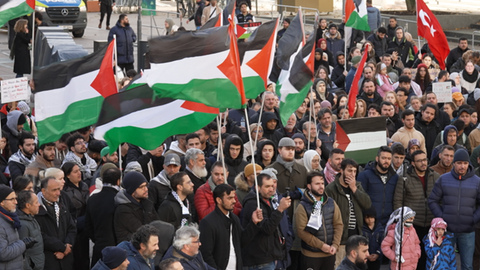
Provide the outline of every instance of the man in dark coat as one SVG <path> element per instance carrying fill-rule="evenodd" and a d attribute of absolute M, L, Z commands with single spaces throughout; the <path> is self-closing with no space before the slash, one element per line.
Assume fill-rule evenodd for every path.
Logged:
<path fill-rule="evenodd" d="M 108 246 L 112 246 L 116 244 L 114 225 L 115 201 L 115 197 L 120 189 L 120 179 L 121 173 L 118 168 L 110 168 L 105 171 L 102 178 L 103 184 L 102 190 L 98 193 L 91 196 L 87 202 L 85 218 L 85 231 L 94 244 L 91 266 L 95 265 L 102 255 L 101 253 L 104 248 Z"/>
<path fill-rule="evenodd" d="M 59 269 L 73 269 L 73 260 L 72 247 L 74 244 L 77 230 L 73 219 L 66 206 L 59 200 L 62 183 L 53 177 L 47 177 L 41 181 L 41 193 L 39 193 L 38 198 L 40 205 L 39 213 L 35 217 L 41 229 L 43 238 L 45 258 L 45 262 L 44 269 L 54 270 Z"/>
<path fill-rule="evenodd" d="M 340 262 L 336 270 L 355 270 L 366 269 L 367 265 L 367 261 L 369 256 L 369 242 L 367 238 L 363 236 L 359 235 L 355 235 L 350 237 L 347 241 L 345 246 L 346 254 L 345 258 Z"/>
<path fill-rule="evenodd" d="M 109 270 L 113 269 L 118 270 L 127 270 L 130 263 L 127 257 L 127 251 L 119 247 L 114 246 L 110 246 L 103 249 L 101 253 L 103 258 L 97 262 L 92 268 L 92 270 Z"/>
<path fill-rule="evenodd" d="M 114 224 L 116 239 L 117 243 L 130 239 L 132 235 L 138 228 L 155 220 L 159 220 L 159 217 L 153 206 L 152 202 L 148 200 L 148 183 L 143 174 L 135 171 L 125 173 L 122 184 L 125 189 L 117 193 L 115 197 L 115 203 L 116 207 L 114 217 Z"/>
<path fill-rule="evenodd" d="M 375 84 L 372 80 L 368 79 L 364 79 L 362 85 L 363 92 L 358 96 L 358 99 L 362 99 L 366 102 L 367 108 L 370 104 L 374 103 L 380 106 L 383 100 L 380 94 L 376 91 Z"/>
<path fill-rule="evenodd" d="M 18 146 L 19 150 L 14 153 L 8 160 L 8 167 L 10 172 L 10 176 L 12 180 L 16 179 L 18 176 L 22 176 L 25 171 L 27 166 L 31 164 L 36 158 L 35 151 L 35 138 L 30 132 L 24 131 L 20 135 L 18 142 Z"/>
<path fill-rule="evenodd" d="M 164 146 L 163 144 L 156 148 L 152 150 L 148 151 L 140 148 L 140 147 L 130 144 L 126 156 L 126 164 L 136 161 L 140 164 L 142 169 L 142 173 L 146 179 L 151 179 L 160 173 L 163 168 L 164 158 L 162 155 L 164 151 Z"/>
<path fill-rule="evenodd" d="M 244 170 L 245 166 L 249 163 L 243 159 L 244 145 L 243 141 L 238 135 L 232 134 L 227 137 L 225 144 L 224 152 L 225 160 L 225 164 L 227 165 L 229 174 L 227 180 L 228 184 L 235 187 L 235 177 Z"/>
<path fill-rule="evenodd" d="M 236 200 L 235 189 L 229 185 L 225 184 L 220 184 L 213 190 L 213 195 L 216 206 L 214 211 L 207 215 L 200 223 L 199 229 L 201 233 L 200 238 L 202 245 L 200 249 L 204 258 L 205 262 L 214 268 L 224 270 L 229 265 L 235 265 L 237 270 L 243 269 L 242 258 L 242 248 L 248 244 L 258 232 L 260 228 L 257 224 L 262 221 L 263 217 L 260 210 L 255 210 L 252 214 L 252 219 L 245 229 L 242 228 L 239 218 L 232 212 L 235 206 Z M 230 249 L 231 245 L 229 241 L 225 241 L 225 239 L 232 239 L 236 261 L 230 262 Z"/>
<path fill-rule="evenodd" d="M 105 14 L 107 15 L 106 20 L 106 29 L 109 30 L 110 30 L 110 26 L 109 28 L 110 23 L 110 19 L 112 11 L 112 7 L 115 6 L 115 0 L 100 0 L 100 13 L 101 11 L 100 18 L 100 22 L 98 26 L 99 29 L 101 29 L 102 24 Z"/>
<path fill-rule="evenodd" d="M 387 31 L 384 27 L 379 27 L 376 32 L 376 34 L 373 34 L 366 38 L 368 41 L 372 42 L 375 52 L 375 57 L 377 62 L 380 62 L 382 56 L 386 53 L 388 46 L 386 35 Z"/>
<path fill-rule="evenodd" d="M 404 29 L 401 27 L 397 27 L 395 31 L 396 35 L 390 42 L 388 46 L 388 52 L 397 52 L 398 56 L 401 60 L 405 67 L 411 67 L 413 64 L 415 55 L 414 51 L 413 46 L 410 42 L 406 40 L 404 33 Z"/>
<path fill-rule="evenodd" d="M 433 150 L 433 147 L 436 137 L 441 131 L 440 125 L 434 120 L 434 118 L 438 110 L 438 107 L 432 104 L 428 103 L 421 108 L 421 113 L 416 115 L 415 124 L 415 129 L 422 133 L 424 137 L 427 151 L 427 157 L 430 158 Z"/>
<path fill-rule="evenodd" d="M 196 0 L 197 7 L 196 5 L 195 13 L 193 15 L 187 19 L 187 25 L 190 21 L 194 20 L 195 25 L 197 30 L 201 27 L 201 19 L 203 12 L 204 7 L 205 9 L 205 2 L 202 0 Z"/>
<path fill-rule="evenodd" d="M 158 209 L 159 219 L 163 221 L 172 224 L 176 230 L 177 229 L 195 220 L 195 208 L 192 202 L 193 202 L 186 197 L 192 196 L 194 191 L 194 184 L 185 172 L 179 172 L 171 177 L 171 182 L 172 191 L 167 196 Z"/>
<path fill-rule="evenodd" d="M 157 209 L 161 204 L 167 195 L 172 189 L 170 183 L 170 178 L 175 174 L 179 172 L 181 164 L 180 157 L 176 154 L 172 153 L 165 156 L 163 168 L 164 168 L 158 175 L 150 180 L 149 185 L 149 200 L 154 203 L 154 208 Z"/>
<path fill-rule="evenodd" d="M 110 29 L 108 37 L 108 42 L 113 41 L 113 35 L 116 35 L 117 53 L 117 64 L 125 73 L 129 70 L 134 69 L 133 62 L 134 64 L 134 58 L 133 53 L 134 51 L 133 44 L 136 40 L 136 35 L 133 30 L 130 26 L 129 20 L 126 14 L 120 14 L 119 19 L 115 26 Z"/>
<path fill-rule="evenodd" d="M 457 47 L 451 50 L 447 58 L 446 63 L 446 67 L 449 72 L 451 72 L 451 70 L 450 70 L 452 66 L 458 59 L 462 57 L 463 53 L 470 49 L 468 47 L 468 42 L 467 38 L 463 37 L 459 38 L 459 43 Z"/>

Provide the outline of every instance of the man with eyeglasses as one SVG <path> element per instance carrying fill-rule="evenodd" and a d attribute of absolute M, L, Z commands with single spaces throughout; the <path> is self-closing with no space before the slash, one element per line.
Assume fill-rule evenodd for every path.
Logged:
<path fill-rule="evenodd" d="M 3 228 L 0 231 L 0 248 L 1 252 L 0 259 L 0 268 L 19 269 L 23 269 L 23 254 L 27 248 L 30 248 L 37 242 L 33 239 L 28 237 L 21 240 L 19 239 L 18 230 L 21 226 L 20 221 L 16 213 L 17 197 L 13 189 L 2 184 L 0 186 L 0 228 Z"/>
<path fill-rule="evenodd" d="M 80 170 L 82 173 L 82 180 L 84 181 L 88 179 L 92 178 L 93 173 L 97 170 L 97 164 L 94 159 L 90 158 L 87 152 L 87 148 L 86 143 L 83 136 L 78 133 L 76 133 L 69 137 L 67 141 L 67 145 L 69 150 L 65 157 L 62 165 L 68 162 L 72 162 L 79 166 Z"/>
<path fill-rule="evenodd" d="M 125 174 L 122 183 L 124 189 L 116 194 L 115 199 L 116 206 L 114 217 L 114 226 L 117 243 L 124 241 L 130 240 L 134 232 L 143 225 L 151 223 L 153 221 L 160 219 L 154 208 L 154 204 L 148 198 L 148 183 L 143 174 L 135 171 L 132 171 Z"/>
<path fill-rule="evenodd" d="M 426 202 L 428 197 L 432 190 L 435 183 L 440 176 L 439 174 L 428 166 L 428 160 L 425 152 L 421 150 L 416 150 L 411 156 L 411 164 L 397 182 L 394 197 L 393 204 L 394 210 L 403 206 L 409 206 L 416 214 L 413 224 L 418 235 L 419 239 L 423 239 L 429 230 L 431 222 L 434 217 Z M 422 255 L 418 262 L 417 269 L 425 269 L 426 261 L 426 255 L 424 251 L 423 241 L 422 244 Z M 402 178 L 404 175 L 405 179 Z"/>

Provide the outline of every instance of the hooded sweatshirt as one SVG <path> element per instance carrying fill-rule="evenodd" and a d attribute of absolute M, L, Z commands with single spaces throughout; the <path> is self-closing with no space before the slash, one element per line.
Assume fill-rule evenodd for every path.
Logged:
<path fill-rule="evenodd" d="M 17 129 L 17 125 L 22 125 L 26 122 L 25 117 L 21 111 L 15 110 L 16 111 L 9 112 L 7 115 L 7 120 L 6 124 L 3 128 L 3 130 L 7 135 L 7 137 L 11 153 L 14 153 L 18 151 L 18 141 L 20 133 Z"/>
<path fill-rule="evenodd" d="M 443 132 L 443 144 L 441 144 L 435 147 L 432 151 L 432 155 L 430 161 L 430 166 L 437 164 L 440 159 L 438 154 L 439 154 L 442 147 L 448 144 L 447 141 L 448 134 L 452 129 L 456 131 L 457 135 L 458 133 L 456 127 L 452 125 L 447 125 L 449 126 L 446 126 Z M 463 146 L 457 143 L 456 142 L 453 146 L 455 150 L 456 151 L 461 148 L 465 148 Z"/>
<path fill-rule="evenodd" d="M 242 140 L 238 135 L 232 134 L 226 138 L 224 153 L 225 159 L 225 163 L 228 167 L 229 175 L 227 179 L 228 183 L 233 187 L 235 187 L 235 183 L 234 180 L 236 175 L 243 171 L 246 165 L 248 164 L 247 161 L 243 160 L 243 153 L 244 149 Z M 229 149 L 231 144 L 240 146 L 240 152 L 237 158 L 231 158 Z"/>
<path fill-rule="evenodd" d="M 276 128 L 274 129 L 268 129 L 267 126 L 267 122 L 271 121 L 272 120 L 276 120 L 278 124 L 279 120 L 275 113 L 271 112 L 263 112 L 262 121 L 262 125 L 264 133 L 263 132 L 263 137 L 268 139 L 272 141 L 277 145 L 281 138 L 278 134 L 275 134 Z"/>
<path fill-rule="evenodd" d="M 260 165 L 262 168 L 263 169 L 267 166 L 272 164 L 276 161 L 277 155 L 277 148 L 275 144 L 272 141 L 268 140 L 263 140 L 258 143 L 257 150 L 255 156 L 255 163 Z M 269 145 L 273 146 L 274 152 L 273 157 L 272 155 L 271 163 L 267 165 L 263 164 L 262 155 L 263 148 L 267 145 Z"/>

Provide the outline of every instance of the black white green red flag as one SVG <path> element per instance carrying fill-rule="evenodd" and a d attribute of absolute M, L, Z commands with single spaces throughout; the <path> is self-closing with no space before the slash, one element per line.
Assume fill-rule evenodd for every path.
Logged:
<path fill-rule="evenodd" d="M 35 0 L 0 0 L 0 27 L 7 23 L 8 21 L 34 12 L 35 6 Z"/>

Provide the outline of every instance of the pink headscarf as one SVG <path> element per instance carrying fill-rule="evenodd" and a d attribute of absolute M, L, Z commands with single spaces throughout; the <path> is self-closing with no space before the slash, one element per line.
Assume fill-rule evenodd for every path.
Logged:
<path fill-rule="evenodd" d="M 428 237 L 429 235 L 429 246 L 432 247 L 433 247 L 437 237 L 435 233 L 437 228 L 443 228 L 446 232 L 447 227 L 447 223 L 441 218 L 434 218 L 431 223 L 431 227 L 429 230 Z"/>

